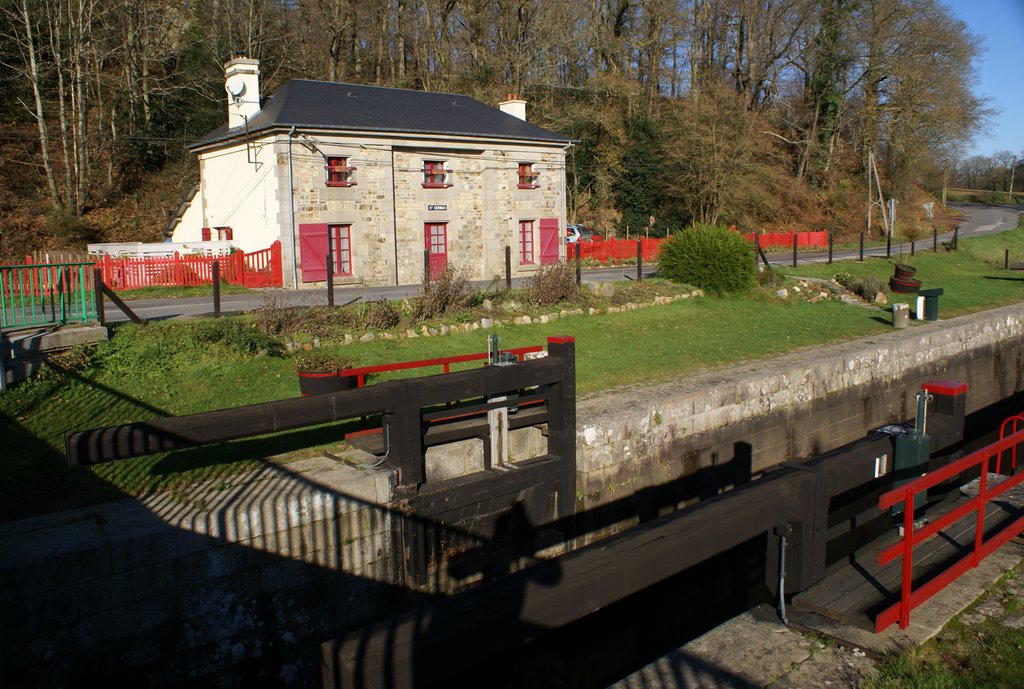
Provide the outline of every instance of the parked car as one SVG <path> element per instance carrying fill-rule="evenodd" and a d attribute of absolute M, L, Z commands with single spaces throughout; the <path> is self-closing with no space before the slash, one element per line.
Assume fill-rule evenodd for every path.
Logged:
<path fill-rule="evenodd" d="M 603 238 L 594 229 L 577 224 L 569 224 L 566 228 L 566 242 L 568 243 L 601 241 Z"/>

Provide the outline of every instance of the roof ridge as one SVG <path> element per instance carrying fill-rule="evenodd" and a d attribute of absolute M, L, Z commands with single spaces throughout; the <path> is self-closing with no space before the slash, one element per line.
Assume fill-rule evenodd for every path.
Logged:
<path fill-rule="evenodd" d="M 413 93 L 441 95 L 472 99 L 485 105 L 488 105 L 480 100 L 468 95 L 445 91 L 432 91 L 416 89 L 404 87 L 386 86 L 373 84 L 361 84 L 349 82 L 337 82 L 322 80 L 293 78 L 286 81 L 286 85 L 290 81 L 311 83 L 315 84 L 333 86 L 348 86 L 371 89 L 376 89 L 392 91 L 401 91 Z"/>

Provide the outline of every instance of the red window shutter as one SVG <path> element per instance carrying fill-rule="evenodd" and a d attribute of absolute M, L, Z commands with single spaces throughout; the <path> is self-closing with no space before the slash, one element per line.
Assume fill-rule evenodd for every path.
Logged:
<path fill-rule="evenodd" d="M 233 240 L 233 231 L 231 227 L 224 227 L 224 239 L 228 241 Z"/>
<path fill-rule="evenodd" d="M 299 235 L 302 281 L 307 282 L 321 281 L 326 280 L 326 260 L 328 244 L 328 224 L 299 224 Z"/>
<path fill-rule="evenodd" d="M 542 218 L 539 223 L 540 235 L 540 263 L 545 264 L 556 263 L 559 258 L 559 246 L 560 242 L 559 223 L 557 218 Z"/>
<path fill-rule="evenodd" d="M 207 241 L 211 241 L 211 227 L 203 227 L 201 230 L 201 240 L 205 242 Z"/>

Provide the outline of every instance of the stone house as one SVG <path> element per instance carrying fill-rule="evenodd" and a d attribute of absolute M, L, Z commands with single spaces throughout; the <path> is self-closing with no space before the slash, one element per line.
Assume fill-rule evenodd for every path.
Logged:
<path fill-rule="evenodd" d="M 190 146 L 200 164 L 200 187 L 173 230 L 173 242 L 229 240 L 245 252 L 260 250 L 280 239 L 285 286 L 324 282 L 329 241 L 333 248 L 335 284 L 397 285 L 421 283 L 426 264 L 434 274 L 448 264 L 468 267 L 474 279 L 488 280 L 505 273 L 505 247 L 510 246 L 512 275 L 524 275 L 565 255 L 565 158 L 570 139 L 525 121 L 526 102 L 512 98 L 494 108 L 462 95 L 293 79 L 262 100 L 259 96 L 259 66 L 256 60 L 236 57 L 225 65 L 229 121 Z"/>

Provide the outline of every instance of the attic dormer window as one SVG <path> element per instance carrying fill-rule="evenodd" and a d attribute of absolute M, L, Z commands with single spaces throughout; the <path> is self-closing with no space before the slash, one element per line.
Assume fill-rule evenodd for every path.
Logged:
<path fill-rule="evenodd" d="M 539 178 L 539 174 L 535 171 L 533 163 L 519 163 L 518 168 L 518 188 L 523 189 L 536 189 L 540 186 L 537 182 Z"/>
<path fill-rule="evenodd" d="M 354 186 L 353 173 L 357 168 L 349 165 L 349 159 L 346 157 L 328 157 L 325 168 L 327 172 L 326 181 L 326 186 L 331 187 L 345 187 Z"/>
<path fill-rule="evenodd" d="M 422 187 L 427 188 L 447 188 L 453 186 L 451 180 L 451 171 L 447 167 L 445 161 L 425 161 L 422 169 L 423 177 Z"/>

